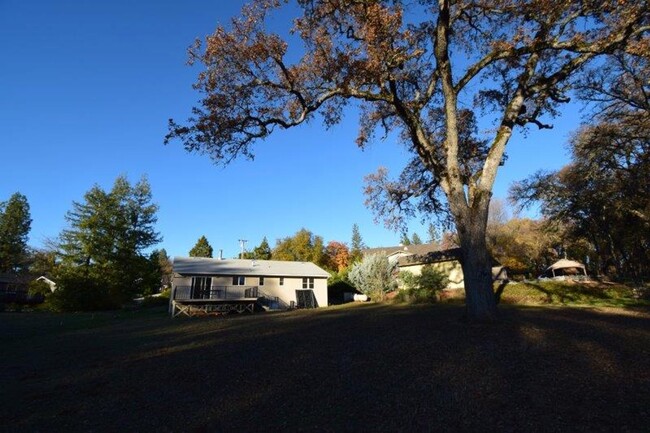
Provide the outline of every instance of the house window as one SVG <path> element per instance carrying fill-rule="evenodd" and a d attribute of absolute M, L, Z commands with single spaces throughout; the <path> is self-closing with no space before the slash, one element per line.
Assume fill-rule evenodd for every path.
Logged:
<path fill-rule="evenodd" d="M 279 285 L 282 286 L 284 285 L 284 277 L 280 277 L 279 280 Z"/>
<path fill-rule="evenodd" d="M 260 287 L 262 285 L 264 285 L 264 277 L 259 277 L 259 283 Z"/>
<path fill-rule="evenodd" d="M 314 287 L 314 278 L 303 278 L 302 281 L 302 288 L 305 289 L 313 289 Z"/>
<path fill-rule="evenodd" d="M 233 286 L 241 285 L 245 285 L 245 277 L 243 276 L 234 276 L 233 279 L 233 283 L 232 281 Z"/>

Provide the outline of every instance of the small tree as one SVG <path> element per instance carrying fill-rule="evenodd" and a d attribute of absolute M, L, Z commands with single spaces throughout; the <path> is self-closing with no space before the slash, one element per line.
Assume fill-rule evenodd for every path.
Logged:
<path fill-rule="evenodd" d="M 213 249 L 205 236 L 201 236 L 197 241 L 193 248 L 189 252 L 189 257 L 200 257 L 213 258 Z"/>
<path fill-rule="evenodd" d="M 391 262 L 383 255 L 379 254 L 375 254 L 366 257 L 360 262 L 353 265 L 348 277 L 350 281 L 358 290 L 367 295 L 374 301 L 383 301 L 386 293 L 396 289 L 394 274 L 397 266 L 395 262 Z"/>
<path fill-rule="evenodd" d="M 436 302 L 438 293 L 447 286 L 448 282 L 447 276 L 430 265 L 424 265 L 420 274 L 416 275 L 408 271 L 404 271 L 400 273 L 399 277 L 404 286 L 404 290 L 400 292 L 399 298 L 408 302 L 419 303 Z"/>
<path fill-rule="evenodd" d="M 261 260 L 270 260 L 272 256 L 272 252 L 266 236 L 265 236 L 261 242 L 260 245 L 254 248 L 252 254 L 254 259 Z"/>
<path fill-rule="evenodd" d="M 157 258 L 158 266 L 160 270 L 161 276 L 161 288 L 163 289 L 170 288 L 172 280 L 173 268 L 172 262 L 165 249 L 164 248 L 158 251 Z"/>
<path fill-rule="evenodd" d="M 352 263 L 360 261 L 362 259 L 362 255 L 361 251 L 366 247 L 361 236 L 358 224 L 354 223 L 352 228 L 352 232 L 350 254 L 350 262 Z"/>
<path fill-rule="evenodd" d="M 25 196 L 19 193 L 14 193 L 7 202 L 0 202 L 0 273 L 22 271 L 26 265 L 28 256 L 27 239 L 31 226 L 30 208 Z"/>
<path fill-rule="evenodd" d="M 420 245 L 423 243 L 421 239 L 418 234 L 414 232 L 411 239 L 411 243 L 414 245 Z"/>
<path fill-rule="evenodd" d="M 440 231 L 436 225 L 432 223 L 429 223 L 428 230 L 428 238 L 427 242 L 431 244 L 435 244 L 440 245 L 441 241 L 441 235 Z"/>
<path fill-rule="evenodd" d="M 330 241 L 327 245 L 325 252 L 326 252 L 328 267 L 331 270 L 337 273 L 341 272 L 349 266 L 350 258 L 350 253 L 348 247 L 344 243 L 336 241 Z"/>

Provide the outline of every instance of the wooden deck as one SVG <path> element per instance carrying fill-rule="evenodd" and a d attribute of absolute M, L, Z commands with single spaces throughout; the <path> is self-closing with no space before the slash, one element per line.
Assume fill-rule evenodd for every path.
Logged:
<path fill-rule="evenodd" d="M 253 313 L 258 298 L 240 298 L 238 299 L 176 299 L 171 301 L 170 310 L 172 317 L 176 317 L 182 314 L 187 316 L 208 315 L 215 315 L 226 314 L 231 312 L 235 312 L 240 314 L 246 312 Z"/>

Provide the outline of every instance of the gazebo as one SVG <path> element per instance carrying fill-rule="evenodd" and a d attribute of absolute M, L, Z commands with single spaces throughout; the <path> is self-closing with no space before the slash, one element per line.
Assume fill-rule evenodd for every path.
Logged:
<path fill-rule="evenodd" d="M 587 275 L 585 266 L 579 262 L 566 259 L 562 259 L 549 266 L 543 273 L 542 277 L 547 278 L 575 278 L 586 277 Z"/>

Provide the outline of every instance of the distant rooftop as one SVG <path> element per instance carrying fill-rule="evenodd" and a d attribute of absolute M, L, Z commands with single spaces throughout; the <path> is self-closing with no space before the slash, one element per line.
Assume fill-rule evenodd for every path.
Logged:
<path fill-rule="evenodd" d="M 363 255 L 382 254 L 388 256 L 399 253 L 410 255 L 425 255 L 433 252 L 442 251 L 439 244 L 429 243 L 427 244 L 417 244 L 403 245 L 383 247 L 371 248 L 363 250 Z"/>

